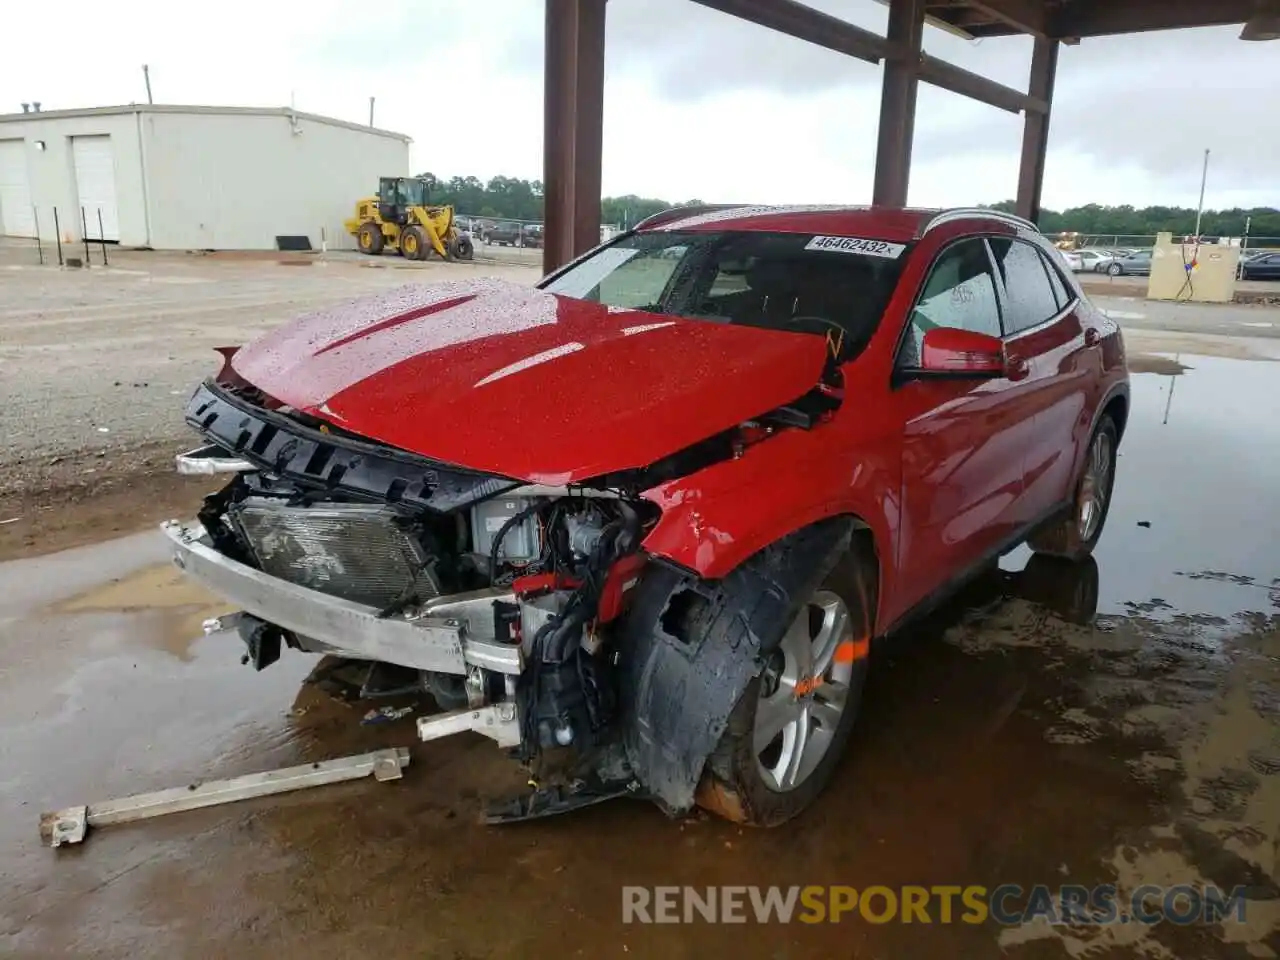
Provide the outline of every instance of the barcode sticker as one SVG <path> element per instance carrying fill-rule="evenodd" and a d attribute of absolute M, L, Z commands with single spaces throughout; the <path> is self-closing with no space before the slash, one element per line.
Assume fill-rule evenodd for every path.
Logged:
<path fill-rule="evenodd" d="M 872 239 L 834 236 L 815 236 L 806 245 L 804 249 L 848 253 L 896 259 L 905 251 L 905 244 L 895 243 Z"/>

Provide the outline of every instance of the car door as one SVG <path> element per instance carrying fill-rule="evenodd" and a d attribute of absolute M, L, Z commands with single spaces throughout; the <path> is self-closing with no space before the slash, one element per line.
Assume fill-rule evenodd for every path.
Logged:
<path fill-rule="evenodd" d="M 1021 375 L 1013 390 L 1020 412 L 1031 419 L 1022 451 L 1024 490 L 1016 511 L 1016 523 L 1024 527 L 1039 521 L 1063 502 L 1073 483 L 1080 424 L 1087 422 L 1091 391 L 1099 381 L 1100 360 L 1097 331 L 1082 318 L 1090 309 L 1044 251 L 1027 239 L 993 238 L 989 243 L 1000 272 L 1006 357 L 1012 376 Z"/>
<path fill-rule="evenodd" d="M 933 327 L 952 327 L 1001 336 L 1000 305 L 995 268 L 983 237 L 966 237 L 945 246 L 935 256 L 906 321 L 895 365 L 893 398 L 903 418 L 901 518 L 898 549 L 901 595 L 895 607 L 903 611 L 945 588 L 1008 540 L 1016 530 L 1017 504 L 1023 491 L 1022 452 L 1031 421 L 1012 398 L 1018 384 L 1007 376 L 979 379 L 920 370 L 922 336 Z"/>

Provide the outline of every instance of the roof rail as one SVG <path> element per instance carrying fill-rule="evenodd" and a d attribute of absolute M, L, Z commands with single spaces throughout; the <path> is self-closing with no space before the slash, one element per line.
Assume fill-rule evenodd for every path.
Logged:
<path fill-rule="evenodd" d="M 647 229 L 678 220 L 724 210 L 739 208 L 747 205 L 741 204 L 698 204 L 694 205 L 672 207 L 643 219 L 632 227 L 633 230 Z"/>
<path fill-rule="evenodd" d="M 966 207 L 946 210 L 937 214 L 929 220 L 922 231 L 921 236 L 938 226 L 965 217 L 983 217 L 1000 220 L 1039 233 L 1040 229 L 1036 224 L 1019 216 L 994 209 L 978 207 Z"/>

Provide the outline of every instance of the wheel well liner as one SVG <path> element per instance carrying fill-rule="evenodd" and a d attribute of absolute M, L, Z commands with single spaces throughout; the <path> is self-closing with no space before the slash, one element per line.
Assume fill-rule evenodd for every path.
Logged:
<path fill-rule="evenodd" d="M 735 704 L 760 668 L 759 657 L 781 638 L 800 603 L 827 575 L 854 540 L 855 519 L 843 516 L 823 520 L 794 532 L 753 555 L 720 580 L 708 581 L 668 565 L 656 565 L 641 583 L 623 631 L 620 664 L 624 742 L 633 771 L 644 790 L 672 814 L 691 809 L 705 763 L 719 741 Z M 671 633 L 681 623 L 697 622 L 695 627 Z M 696 598 L 680 597 L 690 591 Z"/>

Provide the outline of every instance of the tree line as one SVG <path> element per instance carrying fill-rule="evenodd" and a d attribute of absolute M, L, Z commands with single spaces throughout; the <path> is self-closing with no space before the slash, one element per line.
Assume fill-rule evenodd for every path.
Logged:
<path fill-rule="evenodd" d="M 1178 236 L 1194 233 L 1197 212 L 1192 208 L 1156 206 L 1135 209 L 1132 205 L 1109 206 L 1089 204 L 1060 211 L 1042 209 L 1038 225 L 1045 234 L 1052 235 L 1067 231 L 1096 236 L 1151 236 L 1166 231 Z M 1243 236 L 1247 227 L 1250 236 L 1275 238 L 1280 237 L 1280 209 L 1256 207 L 1249 209 L 1206 210 L 1202 213 L 1200 232 L 1202 236 Z M 1015 202 L 1008 200 L 990 206 L 995 209 L 1013 213 Z"/>
<path fill-rule="evenodd" d="M 1049 235 L 1071 230 L 1087 235 L 1150 236 L 1165 230 L 1179 236 L 1193 232 L 1196 215 L 1195 209 L 1163 206 L 1136 208 L 1130 205 L 1110 206 L 1089 204 L 1058 211 L 1043 209 L 1038 226 Z M 447 178 L 439 178 L 432 194 L 432 203 L 452 204 L 460 214 L 490 218 L 537 221 L 544 217 L 543 182 L 497 175 L 486 182 L 472 176 Z M 1280 208 L 1259 208 L 1204 211 L 1200 233 L 1205 236 L 1241 236 L 1248 218 L 1250 236 L 1280 238 Z M 674 203 L 661 199 L 629 195 L 602 198 L 602 222 L 626 229 L 648 216 L 674 206 L 701 203 L 697 199 Z M 1007 200 L 989 206 L 1012 213 L 1015 202 Z"/>

